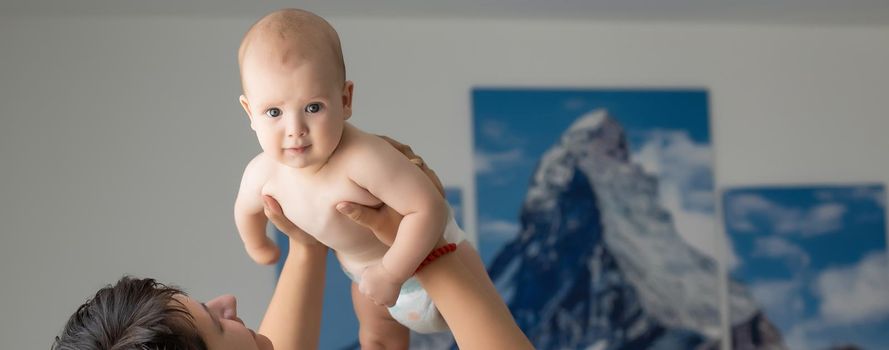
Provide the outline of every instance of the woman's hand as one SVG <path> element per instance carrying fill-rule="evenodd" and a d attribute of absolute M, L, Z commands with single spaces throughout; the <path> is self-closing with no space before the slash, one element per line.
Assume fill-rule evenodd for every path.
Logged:
<path fill-rule="evenodd" d="M 390 207 L 385 205 L 378 208 L 369 207 L 349 202 L 341 202 L 335 207 L 338 211 L 357 223 L 371 230 L 378 239 L 385 244 L 391 246 L 394 242 L 396 233 L 403 216 Z"/>

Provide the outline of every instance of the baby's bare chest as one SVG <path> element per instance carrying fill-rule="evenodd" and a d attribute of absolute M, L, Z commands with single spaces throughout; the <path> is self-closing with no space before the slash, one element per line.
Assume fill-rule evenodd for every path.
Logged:
<path fill-rule="evenodd" d="M 380 200 L 363 188 L 359 186 L 346 177 L 324 176 L 309 179 L 286 176 L 274 176 L 263 187 L 263 194 L 271 195 L 281 204 L 284 214 L 299 227 L 323 243 L 336 250 L 350 250 L 358 248 L 362 244 L 366 244 L 365 239 L 372 238 L 372 234 L 368 235 L 364 229 L 347 218 L 336 210 L 336 205 L 341 202 L 350 202 L 370 206 L 380 205 Z"/>

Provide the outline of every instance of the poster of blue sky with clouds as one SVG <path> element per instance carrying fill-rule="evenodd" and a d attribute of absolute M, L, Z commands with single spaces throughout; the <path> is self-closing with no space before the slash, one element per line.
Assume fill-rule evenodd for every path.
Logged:
<path fill-rule="evenodd" d="M 849 344 L 864 349 L 889 349 L 889 274 L 886 257 L 885 191 L 882 185 L 834 185 L 830 186 L 758 187 L 730 189 L 724 193 L 725 226 L 731 242 L 730 276 L 747 287 L 754 300 L 762 307 L 768 317 L 780 330 L 788 348 L 798 350 L 840 348 Z"/>

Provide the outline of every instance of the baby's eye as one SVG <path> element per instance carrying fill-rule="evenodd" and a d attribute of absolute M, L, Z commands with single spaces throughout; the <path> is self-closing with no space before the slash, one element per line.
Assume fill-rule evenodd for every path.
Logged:
<path fill-rule="evenodd" d="M 309 103 L 305 108 L 305 112 L 313 114 L 321 111 L 322 107 L 320 103 Z"/>
<path fill-rule="evenodd" d="M 282 112 L 279 108 L 271 108 L 266 111 L 266 115 L 270 117 L 275 118 L 281 116 Z"/>

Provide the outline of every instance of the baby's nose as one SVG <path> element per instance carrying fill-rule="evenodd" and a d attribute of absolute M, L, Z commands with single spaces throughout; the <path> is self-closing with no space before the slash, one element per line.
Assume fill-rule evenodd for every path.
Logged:
<path fill-rule="evenodd" d="M 304 128 L 299 128 L 301 129 L 294 129 L 288 130 L 287 135 L 289 137 L 301 137 L 306 136 L 307 132 L 308 131 Z"/>
<path fill-rule="evenodd" d="M 286 132 L 288 137 L 302 137 L 306 135 L 308 129 L 306 124 L 298 117 L 293 117 L 286 125 Z"/>

